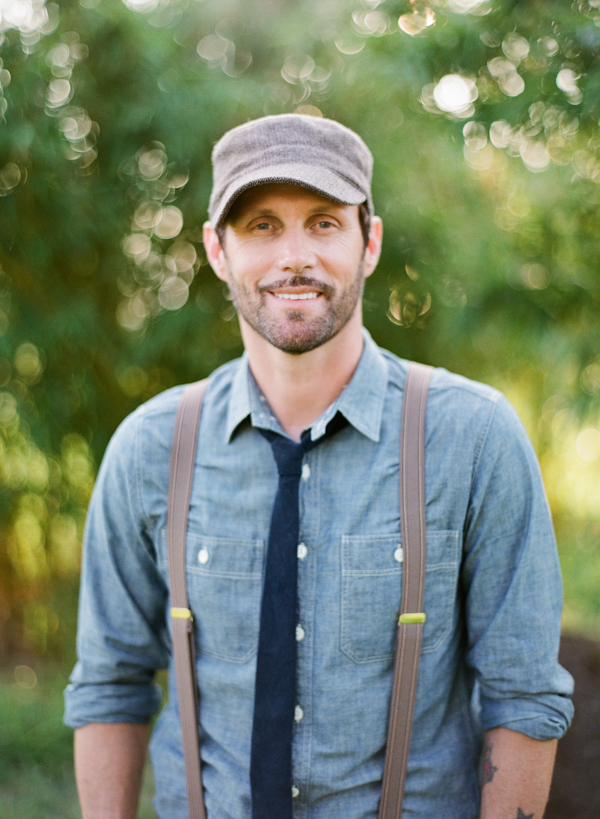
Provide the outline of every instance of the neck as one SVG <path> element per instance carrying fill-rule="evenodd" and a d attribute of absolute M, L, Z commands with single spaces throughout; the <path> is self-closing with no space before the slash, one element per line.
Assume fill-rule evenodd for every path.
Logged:
<path fill-rule="evenodd" d="M 358 364 L 363 350 L 362 327 L 362 315 L 358 310 L 336 336 L 317 348 L 305 353 L 295 355 L 283 352 L 265 340 L 241 319 L 241 330 L 252 373 L 258 385 L 284 430 L 295 440 L 299 440 L 301 432 L 312 424 L 340 394 L 351 378 Z"/>

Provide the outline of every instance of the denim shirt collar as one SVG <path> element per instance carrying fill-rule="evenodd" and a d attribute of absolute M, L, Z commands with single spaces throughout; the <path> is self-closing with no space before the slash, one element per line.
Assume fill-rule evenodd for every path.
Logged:
<path fill-rule="evenodd" d="M 382 415 L 388 379 L 387 362 L 367 330 L 363 328 L 364 345 L 362 355 L 350 381 L 337 398 L 310 427 L 311 440 L 316 440 L 323 434 L 327 425 L 337 412 L 341 412 L 352 426 L 374 442 L 379 442 L 380 436 Z M 253 426 L 272 430 L 281 434 L 285 434 L 250 372 L 247 352 L 243 354 L 232 382 L 227 418 L 226 439 L 229 443 L 235 431 L 242 421 L 249 417 Z"/>

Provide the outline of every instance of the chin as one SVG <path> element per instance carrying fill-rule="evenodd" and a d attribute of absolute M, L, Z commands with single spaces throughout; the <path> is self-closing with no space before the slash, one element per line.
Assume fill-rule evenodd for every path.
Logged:
<path fill-rule="evenodd" d="M 289 354 L 298 355 L 308 352 L 321 346 L 335 336 L 342 327 L 336 327 L 329 321 L 325 321 L 308 324 L 296 320 L 295 325 L 284 327 L 278 326 L 254 327 L 261 336 L 275 347 Z"/>

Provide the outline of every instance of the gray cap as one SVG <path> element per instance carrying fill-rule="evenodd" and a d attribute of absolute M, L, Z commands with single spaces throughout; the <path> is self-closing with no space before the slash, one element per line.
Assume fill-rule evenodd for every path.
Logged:
<path fill-rule="evenodd" d="M 269 182 L 288 182 L 316 191 L 335 201 L 350 205 L 367 204 L 369 211 L 373 216 L 371 189 L 373 157 L 366 145 L 354 132 L 334 120 L 298 114 L 284 114 L 264 117 L 229 130 L 217 143 L 212 152 L 213 174 L 213 187 L 209 207 L 209 216 L 214 228 L 222 224 L 235 199 L 246 189 Z"/>

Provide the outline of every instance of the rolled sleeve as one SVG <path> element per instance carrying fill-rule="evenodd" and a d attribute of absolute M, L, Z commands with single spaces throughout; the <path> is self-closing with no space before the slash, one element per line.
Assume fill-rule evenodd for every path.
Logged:
<path fill-rule="evenodd" d="M 139 492 L 140 468 L 140 424 L 142 415 L 138 412 L 129 417 L 116 432 L 106 452 L 91 499 L 85 529 L 77 640 L 78 660 L 65 693 L 65 723 L 72 727 L 79 727 L 89 722 L 148 722 L 160 707 L 161 695 L 153 680 L 156 669 L 166 667 L 169 659 L 169 639 L 165 619 L 168 590 L 158 567 L 153 543 L 145 534 L 145 517 Z"/>
<path fill-rule="evenodd" d="M 536 739 L 547 740 L 563 736 L 572 718 L 573 679 L 557 662 L 562 605 L 562 581 L 550 514 L 535 453 L 515 412 L 505 399 L 499 398 L 492 408 L 478 451 L 474 470 L 469 512 L 466 523 L 462 578 L 466 591 L 467 663 L 476 673 L 481 723 L 484 730 L 499 726 L 510 728 Z"/>
<path fill-rule="evenodd" d="M 156 684 L 86 684 L 72 681 L 65 691 L 65 708 L 64 723 L 73 729 L 92 722 L 129 722 L 146 724 L 159 709 L 162 701 L 162 689 Z M 76 680 L 78 665 L 71 679 Z"/>

